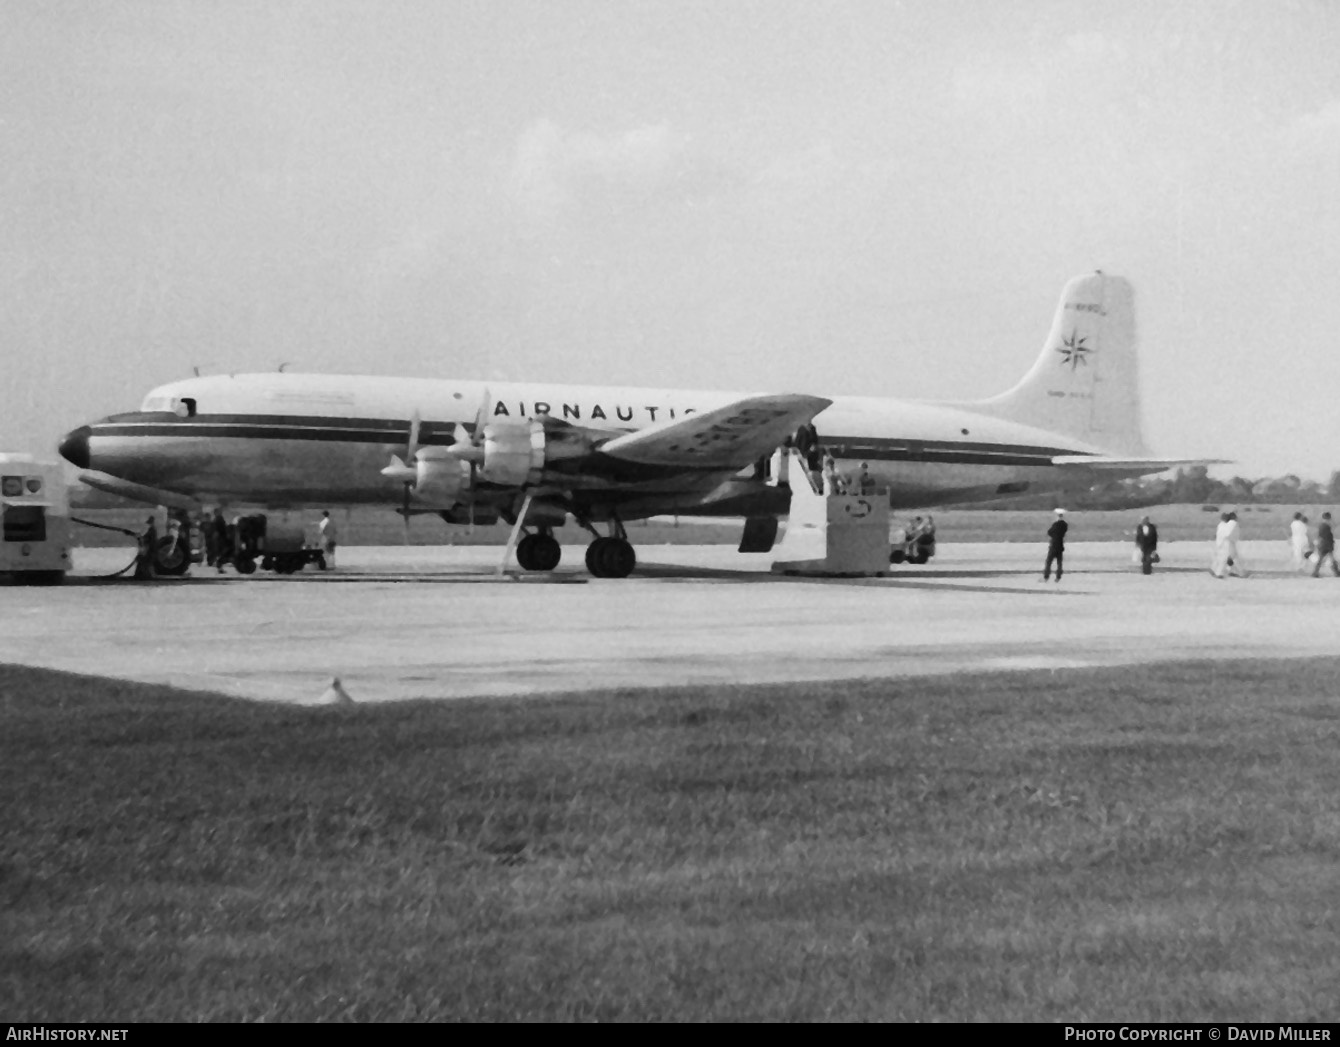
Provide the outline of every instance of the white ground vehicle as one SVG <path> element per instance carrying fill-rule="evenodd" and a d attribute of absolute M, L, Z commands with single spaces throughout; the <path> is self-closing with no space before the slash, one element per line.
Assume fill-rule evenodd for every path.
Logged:
<path fill-rule="evenodd" d="M 28 584 L 59 584 L 71 566 L 69 506 L 63 464 L 51 461 L 42 461 L 26 454 L 0 454 L 0 574 Z"/>

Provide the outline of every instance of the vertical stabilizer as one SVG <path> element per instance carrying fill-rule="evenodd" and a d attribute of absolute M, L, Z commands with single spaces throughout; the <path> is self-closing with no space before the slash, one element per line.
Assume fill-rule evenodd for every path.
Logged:
<path fill-rule="evenodd" d="M 1075 438 L 1117 456 L 1136 457 L 1147 455 L 1141 426 L 1133 287 L 1123 278 L 1096 273 L 1072 279 L 1065 287 L 1047 342 L 1030 372 L 1012 389 L 991 399 L 959 405 L 973 410 Z"/>

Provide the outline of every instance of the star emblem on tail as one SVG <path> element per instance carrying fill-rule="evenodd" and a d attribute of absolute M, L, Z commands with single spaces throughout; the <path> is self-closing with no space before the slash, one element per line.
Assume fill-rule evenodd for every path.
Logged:
<path fill-rule="evenodd" d="M 1065 337 L 1061 346 L 1056 347 L 1056 351 L 1062 355 L 1061 363 L 1063 367 L 1068 364 L 1074 372 L 1080 364 L 1087 364 L 1087 355 L 1094 350 L 1084 344 L 1088 336 L 1078 336 L 1076 332 L 1072 332 L 1069 336 Z"/>

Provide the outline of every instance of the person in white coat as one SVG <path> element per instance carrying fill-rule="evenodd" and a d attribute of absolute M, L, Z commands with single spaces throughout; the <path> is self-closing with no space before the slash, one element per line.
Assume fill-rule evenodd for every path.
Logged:
<path fill-rule="evenodd" d="M 1295 512 L 1290 528 L 1291 565 L 1294 570 L 1301 570 L 1309 565 L 1308 558 L 1312 550 L 1312 545 L 1308 529 L 1308 520 L 1300 510 Z"/>
<path fill-rule="evenodd" d="M 1224 578 L 1229 570 L 1241 577 L 1247 577 L 1246 569 L 1242 562 L 1239 546 L 1241 533 L 1235 512 L 1226 512 L 1221 515 L 1221 520 L 1216 531 L 1215 555 L 1211 570 L 1216 577 Z"/>

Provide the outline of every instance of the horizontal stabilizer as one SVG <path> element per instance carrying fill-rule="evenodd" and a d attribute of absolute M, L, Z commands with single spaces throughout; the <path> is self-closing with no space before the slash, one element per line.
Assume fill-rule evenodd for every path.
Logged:
<path fill-rule="evenodd" d="M 181 493 L 134 483 L 96 470 L 84 470 L 79 473 L 79 479 L 85 484 L 96 489 L 128 499 L 154 505 L 195 512 L 202 508 L 202 503 L 193 497 Z"/>
<path fill-rule="evenodd" d="M 829 399 L 799 394 L 751 396 L 716 409 L 620 436 L 600 446 L 602 454 L 632 463 L 691 468 L 742 468 L 762 456 L 770 454 L 799 427 L 808 423 L 831 403 Z"/>
<path fill-rule="evenodd" d="M 1079 467 L 1100 470 L 1137 470 L 1147 473 L 1157 472 L 1179 467 L 1231 464 L 1233 460 L 1197 458 L 1159 458 L 1147 457 L 1125 458 L 1090 455 L 1064 455 L 1052 457 L 1052 465 L 1060 467 Z"/>

